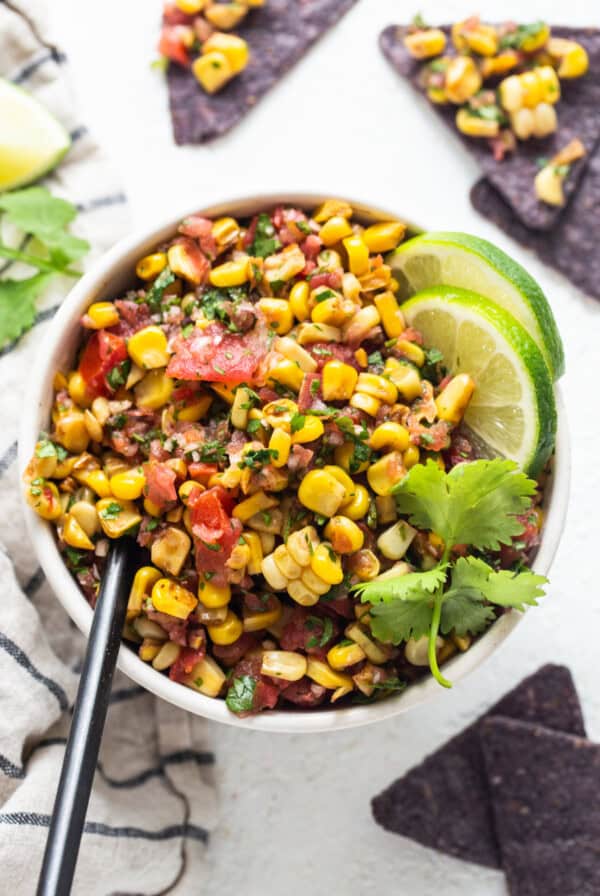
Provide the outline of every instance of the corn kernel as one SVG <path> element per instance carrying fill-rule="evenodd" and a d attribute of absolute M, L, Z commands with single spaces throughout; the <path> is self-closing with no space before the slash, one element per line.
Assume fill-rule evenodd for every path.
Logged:
<path fill-rule="evenodd" d="M 369 268 L 369 248 L 360 236 L 351 236 L 346 238 L 342 241 L 348 257 L 348 267 L 351 273 L 358 277 L 368 272 Z"/>
<path fill-rule="evenodd" d="M 481 87 L 482 83 L 481 75 L 473 59 L 468 56 L 458 56 L 451 59 L 446 71 L 445 84 L 445 91 L 447 99 L 452 103 L 461 104 L 465 102 L 477 93 Z"/>
<path fill-rule="evenodd" d="M 368 248 L 370 253 L 375 254 L 388 252 L 396 248 L 403 238 L 406 230 L 406 226 L 403 222 L 397 221 L 389 221 L 373 225 L 369 227 L 363 232 L 362 237 Z"/>
<path fill-rule="evenodd" d="M 273 604 L 273 609 L 267 609 L 263 612 L 259 612 L 245 611 L 243 615 L 243 627 L 245 632 L 252 632 L 264 630 L 269 628 L 277 623 L 281 617 L 283 610 L 281 602 L 275 597 L 271 595 L 271 601 Z"/>
<path fill-rule="evenodd" d="M 352 207 L 346 201 L 337 199 L 328 199 L 323 202 L 315 211 L 312 217 L 317 223 L 322 223 L 334 216 L 341 216 L 345 218 L 351 218 L 353 214 Z"/>
<path fill-rule="evenodd" d="M 351 406 L 368 414 L 374 417 L 376 416 L 381 406 L 381 401 L 374 397 L 361 392 L 355 392 L 350 401 Z"/>
<path fill-rule="evenodd" d="M 420 452 L 418 447 L 411 444 L 406 450 L 403 455 L 404 464 L 407 470 L 410 469 L 418 463 L 420 458 Z"/>
<path fill-rule="evenodd" d="M 145 280 L 151 280 L 158 276 L 165 268 L 167 264 L 167 255 L 163 252 L 149 254 L 139 260 L 136 266 L 136 273 L 139 278 Z"/>
<path fill-rule="evenodd" d="M 528 54 L 544 47 L 550 36 L 550 30 L 549 26 L 542 22 L 540 27 L 536 31 L 532 30 L 532 32 L 524 37 L 521 43 L 521 49 Z"/>
<path fill-rule="evenodd" d="M 145 566 L 137 569 L 130 592 L 127 609 L 127 621 L 131 621 L 137 617 L 140 613 L 145 599 L 150 597 L 152 586 L 160 579 L 161 575 L 158 570 L 150 566 Z"/>
<path fill-rule="evenodd" d="M 264 557 L 261 563 L 261 571 L 269 586 L 276 591 L 281 591 L 286 589 L 288 582 L 286 576 L 282 574 L 272 553 L 268 555 Z"/>
<path fill-rule="evenodd" d="M 322 226 L 319 233 L 321 240 L 325 246 L 330 247 L 340 242 L 345 238 L 351 236 L 353 232 L 350 222 L 344 217 L 340 215 L 335 215 L 328 219 Z"/>
<path fill-rule="evenodd" d="M 314 512 L 326 517 L 334 516 L 344 500 L 346 493 L 344 486 L 330 473 L 316 469 L 307 473 L 300 485 L 298 491 L 298 498 L 303 505 Z"/>
<path fill-rule="evenodd" d="M 200 580 L 198 595 L 205 607 L 212 609 L 220 608 L 228 605 L 231 599 L 231 587 L 227 584 L 220 586 L 214 585 L 211 581 L 205 580 Z"/>
<path fill-rule="evenodd" d="M 443 53 L 446 45 L 446 36 L 442 30 L 437 28 L 427 28 L 418 30 L 412 33 L 407 34 L 404 38 L 404 45 L 412 57 L 416 59 L 424 59 L 438 56 Z"/>
<path fill-rule="evenodd" d="M 369 508 L 370 499 L 368 491 L 363 485 L 356 484 L 354 497 L 349 502 L 344 504 L 340 509 L 340 513 L 344 516 L 352 520 L 357 520 L 363 518 L 366 514 Z"/>
<path fill-rule="evenodd" d="M 69 515 L 73 517 L 84 531 L 86 535 L 90 537 L 94 535 L 99 531 L 100 527 L 98 515 L 94 504 L 82 499 L 71 505 L 69 509 Z"/>
<path fill-rule="evenodd" d="M 390 651 L 383 645 L 377 644 L 369 635 L 364 627 L 357 622 L 352 622 L 345 630 L 346 637 L 353 641 L 361 647 L 369 660 L 373 663 L 379 665 L 383 664 L 389 660 L 390 656 Z"/>
<path fill-rule="evenodd" d="M 358 392 L 374 397 L 383 402 L 390 404 L 394 404 L 397 400 L 398 394 L 396 386 L 389 380 L 376 374 L 362 373 L 359 375 L 356 388 Z"/>
<path fill-rule="evenodd" d="M 282 679 L 286 681 L 297 681 L 304 677 L 307 667 L 307 661 L 305 656 L 295 652 L 279 650 L 264 651 L 262 658 L 262 662 L 261 673 L 270 677 Z"/>
<path fill-rule="evenodd" d="M 92 403 L 92 399 L 87 390 L 85 382 L 79 371 L 71 371 L 68 376 L 68 389 L 69 395 L 75 404 L 83 408 L 89 407 Z"/>
<path fill-rule="evenodd" d="M 461 421 L 475 389 L 475 384 L 472 378 L 467 374 L 460 374 L 452 378 L 436 399 L 436 407 L 439 418 L 455 425 Z"/>
<path fill-rule="evenodd" d="M 291 337 L 284 336 L 276 339 L 273 346 L 275 350 L 289 360 L 296 364 L 306 373 L 311 373 L 316 371 L 318 366 L 316 360 Z"/>
<path fill-rule="evenodd" d="M 243 522 L 247 522 L 251 517 L 260 512 L 277 506 L 278 501 L 261 490 L 256 493 L 235 506 L 233 512 L 233 516 Z"/>
<path fill-rule="evenodd" d="M 310 564 L 312 571 L 325 582 L 331 585 L 339 584 L 343 579 L 343 572 L 340 559 L 335 553 L 331 545 L 326 542 L 321 542 L 314 551 L 311 557 Z"/>
<path fill-rule="evenodd" d="M 135 526 L 141 522 L 142 517 L 138 512 L 136 507 L 132 502 L 125 500 L 115 501 L 114 498 L 107 497 L 99 500 L 96 504 L 101 526 L 105 534 L 110 538 L 118 538 L 124 535 Z"/>
<path fill-rule="evenodd" d="M 537 138 L 542 138 L 547 136 L 556 131 L 558 122 L 555 106 L 545 103 L 539 103 L 533 111 L 534 124 L 533 125 L 533 135 Z"/>
<path fill-rule="evenodd" d="M 349 343 L 358 343 L 367 338 L 371 330 L 381 322 L 381 318 L 378 309 L 373 305 L 366 305 L 359 310 L 348 323 L 343 326 L 343 333 L 345 341 Z"/>
<path fill-rule="evenodd" d="M 135 500 L 141 496 L 146 482 L 146 477 L 140 468 L 119 473 L 111 477 L 110 482 L 110 489 L 115 498 L 127 500 Z"/>
<path fill-rule="evenodd" d="M 230 386 L 224 383 L 211 383 L 210 386 L 213 390 L 215 392 L 227 403 L 232 406 L 235 399 L 235 393 Z"/>
<path fill-rule="evenodd" d="M 250 558 L 248 562 L 247 570 L 250 575 L 258 575 L 261 571 L 261 565 L 264 554 L 261 539 L 258 533 L 247 530 L 245 530 L 243 535 L 244 539 L 250 550 Z"/>
<path fill-rule="evenodd" d="M 240 234 L 240 227 L 237 221 L 231 217 L 223 217 L 214 221 L 212 227 L 211 231 L 219 249 L 222 250 L 228 247 L 237 240 Z"/>
<path fill-rule="evenodd" d="M 94 545 L 75 517 L 69 513 L 65 518 L 62 533 L 63 541 L 72 547 L 85 550 L 94 550 Z"/>
<path fill-rule="evenodd" d="M 165 333 L 160 327 L 152 325 L 139 330 L 129 338 L 127 346 L 129 356 L 137 366 L 145 370 L 165 367 L 168 363 L 170 357 L 167 348 L 167 339 Z"/>
<path fill-rule="evenodd" d="M 325 401 L 341 401 L 350 399 L 356 386 L 358 379 L 358 374 L 354 367 L 339 360 L 327 361 L 323 368 L 322 375 L 322 393 Z"/>
<path fill-rule="evenodd" d="M 272 458 L 272 465 L 279 468 L 286 466 L 289 458 L 292 442 L 292 438 L 289 433 L 285 432 L 282 428 L 278 428 L 273 431 L 268 444 L 269 451 L 276 452 Z"/>
<path fill-rule="evenodd" d="M 305 570 L 300 579 L 290 581 L 287 585 L 287 590 L 290 597 L 301 606 L 307 607 L 315 605 L 319 600 L 320 593 L 326 593 L 331 587 L 319 579 L 322 592 L 318 592 L 308 586 L 305 581 L 307 570 Z"/>
<path fill-rule="evenodd" d="M 324 427 L 323 423 L 319 417 L 308 414 L 304 416 L 304 422 L 300 429 L 293 432 L 291 436 L 292 444 L 301 444 L 314 441 L 322 436 L 324 432 Z"/>
<path fill-rule="evenodd" d="M 344 495 L 342 501 L 342 507 L 352 501 L 356 493 L 356 485 L 352 478 L 350 477 L 344 468 L 336 465 L 325 465 L 323 468 L 324 471 L 336 479 L 344 488 Z"/>
<path fill-rule="evenodd" d="M 225 54 L 219 51 L 205 52 L 192 63 L 192 70 L 195 77 L 205 91 L 210 94 L 214 94 L 224 87 L 234 75 L 230 63 Z"/>
<path fill-rule="evenodd" d="M 173 380 L 167 376 L 165 371 L 161 369 L 158 369 L 149 371 L 137 385 L 134 390 L 137 406 L 149 409 L 159 409 L 169 402 L 173 389 Z"/>
<path fill-rule="evenodd" d="M 325 527 L 324 532 L 325 537 L 330 541 L 335 552 L 341 554 L 352 553 L 362 548 L 364 541 L 364 534 L 360 528 L 352 520 L 342 514 L 331 518 Z"/>
<path fill-rule="evenodd" d="M 198 600 L 191 591 L 166 578 L 161 578 L 153 585 L 151 594 L 153 607 L 158 611 L 179 619 L 186 619 L 197 606 Z"/>
<path fill-rule="evenodd" d="M 345 441 L 341 446 L 337 446 L 334 451 L 334 456 L 335 464 L 345 471 L 353 474 L 357 474 L 365 471 L 369 467 L 369 462 L 368 458 L 363 461 L 357 461 L 355 450 L 355 443 L 350 441 Z M 374 402 L 379 406 L 375 399 L 371 399 L 366 396 L 362 396 L 367 401 Z"/>
<path fill-rule="evenodd" d="M 498 89 L 500 101 L 503 108 L 509 112 L 514 112 L 521 108 L 523 104 L 523 90 L 520 79 L 518 75 L 511 75 L 501 81 Z"/>
<path fill-rule="evenodd" d="M 354 353 L 355 359 L 361 368 L 366 368 L 368 365 L 368 357 L 366 351 L 362 348 L 358 348 Z"/>
<path fill-rule="evenodd" d="M 86 313 L 86 324 L 89 328 L 96 329 L 102 329 L 114 326 L 120 321 L 119 313 L 115 306 L 112 302 L 96 302 L 89 307 Z"/>
<path fill-rule="evenodd" d="M 249 53 L 248 46 L 245 40 L 235 35 L 216 32 L 207 39 L 202 46 L 202 52 L 205 54 L 216 52 L 223 54 L 229 64 L 230 70 L 233 75 L 237 74 L 245 68 L 249 59 Z"/>
<path fill-rule="evenodd" d="M 206 0 L 175 0 L 175 6 L 184 13 L 188 15 L 195 15 L 202 11 L 206 4 Z"/>
<path fill-rule="evenodd" d="M 348 645 L 336 645 L 329 650 L 327 654 L 327 660 L 332 669 L 337 670 L 342 670 L 359 662 L 365 659 L 366 655 L 362 648 L 356 642 Z"/>
<path fill-rule="evenodd" d="M 247 282 L 249 278 L 249 271 L 248 258 L 244 257 L 236 260 L 226 262 L 212 269 L 209 278 L 212 285 L 222 288 L 240 286 Z"/>
<path fill-rule="evenodd" d="M 353 573 L 362 581 L 368 581 L 376 578 L 380 570 L 380 562 L 378 558 L 371 550 L 363 548 L 355 554 L 349 560 L 349 565 Z"/>
<path fill-rule="evenodd" d="M 85 417 L 83 413 L 76 409 L 71 409 L 60 415 L 55 426 L 55 439 L 60 444 L 69 452 L 75 454 L 79 454 L 87 449 L 90 439 L 88 431 L 85 422 Z"/>
<path fill-rule="evenodd" d="M 211 625 L 207 626 L 208 633 L 213 643 L 222 646 L 226 646 L 234 643 L 243 633 L 243 625 L 238 616 L 229 610 L 224 622 L 218 625 Z"/>
<path fill-rule="evenodd" d="M 370 486 L 377 495 L 389 495 L 392 489 L 404 476 L 406 472 L 403 461 L 403 457 L 401 453 L 397 451 L 392 451 L 370 466 L 367 472 L 367 478 Z"/>
<path fill-rule="evenodd" d="M 205 19 L 214 27 L 220 30 L 227 31 L 232 29 L 243 20 L 249 10 L 245 4 L 237 2 L 232 2 L 222 3 L 210 3 L 206 8 L 204 12 Z"/>
<path fill-rule="evenodd" d="M 394 338 L 399 336 L 405 329 L 405 322 L 404 317 L 393 292 L 386 291 L 378 294 L 374 298 L 374 304 L 378 311 L 380 316 L 382 325 L 388 338 Z"/>
<path fill-rule="evenodd" d="M 396 387 L 400 396 L 410 402 L 417 398 L 421 395 L 421 379 L 417 370 L 409 364 L 401 362 L 393 358 L 388 358 L 385 364 L 384 373 Z"/>
<path fill-rule="evenodd" d="M 562 79 L 568 79 L 580 77 L 587 72 L 589 65 L 589 60 L 587 52 L 583 46 L 577 42 L 566 39 L 552 37 L 548 42 L 547 48 L 548 52 L 558 65 L 558 77 Z"/>
<path fill-rule="evenodd" d="M 73 474 L 76 479 L 90 488 L 101 498 L 107 498 L 112 494 L 108 477 L 104 471 L 99 469 L 94 469 L 89 471 L 75 472 Z"/>
<path fill-rule="evenodd" d="M 378 426 L 373 432 L 369 440 L 369 444 L 375 451 L 392 450 L 403 452 L 408 447 L 410 438 L 407 429 L 399 423 L 388 421 Z"/>
<path fill-rule="evenodd" d="M 184 531 L 173 526 L 168 526 L 159 534 L 152 544 L 151 553 L 152 564 L 173 576 L 179 575 L 191 548 L 191 539 Z"/>
<path fill-rule="evenodd" d="M 498 120 L 492 119 L 486 119 L 474 114 L 467 107 L 462 107 L 456 112 L 455 122 L 458 130 L 462 133 L 471 137 L 490 138 L 496 137 L 500 131 L 500 125 Z"/>
<path fill-rule="evenodd" d="M 291 533 L 287 538 L 286 547 L 293 560 L 302 568 L 309 565 L 311 555 L 315 547 L 319 544 L 319 539 L 316 530 L 311 526 L 307 526 L 302 529 Z"/>
<path fill-rule="evenodd" d="M 417 534 L 417 530 L 404 521 L 400 520 L 380 534 L 377 540 L 377 545 L 381 554 L 388 559 L 395 560 L 399 560 L 403 558 L 410 545 Z"/>
<path fill-rule="evenodd" d="M 183 683 L 187 686 L 209 697 L 218 697 L 226 681 L 226 676 L 213 658 L 209 656 L 205 656 L 200 662 L 195 665 L 190 673 L 183 679 Z"/>
<path fill-rule="evenodd" d="M 277 547 L 273 553 L 272 556 L 282 576 L 289 580 L 299 578 L 302 570 L 299 564 L 295 561 L 285 545 L 282 544 Z"/>
<path fill-rule="evenodd" d="M 316 301 L 311 313 L 311 320 L 316 324 L 323 324 L 338 327 L 343 326 L 354 314 L 356 310 L 356 305 L 336 294 L 332 297 L 319 300 L 319 295 L 326 294 L 332 291 L 324 287 L 319 287 L 311 293 L 311 301 Z"/>
<path fill-rule="evenodd" d="M 294 362 L 286 359 L 282 359 L 269 369 L 268 375 L 270 380 L 285 386 L 293 391 L 298 392 L 302 384 L 304 378 L 304 374 L 300 367 Z"/>
<path fill-rule="evenodd" d="M 301 322 L 306 320 L 310 316 L 309 299 L 310 288 L 307 281 L 301 280 L 294 284 L 290 292 L 289 299 L 289 306 L 295 318 Z"/>
<path fill-rule="evenodd" d="M 294 324 L 294 319 L 290 304 L 287 300 L 274 298 L 262 298 L 257 302 L 257 306 L 264 315 L 267 321 L 269 328 L 275 330 L 279 335 L 283 335 L 289 332 L 292 328 Z"/>
<path fill-rule="evenodd" d="M 333 690 L 342 687 L 352 690 L 354 685 L 351 677 L 333 669 L 325 662 L 308 657 L 306 675 L 320 685 L 325 688 Z"/>
<path fill-rule="evenodd" d="M 163 642 L 151 639 L 145 638 L 139 648 L 139 657 L 145 662 L 152 662 L 156 657 L 160 651 L 163 645 Z"/>
<path fill-rule="evenodd" d="M 68 382 L 65 374 L 60 371 L 56 371 L 53 377 L 52 383 L 52 387 L 54 392 L 58 392 L 62 390 L 67 388 Z"/>

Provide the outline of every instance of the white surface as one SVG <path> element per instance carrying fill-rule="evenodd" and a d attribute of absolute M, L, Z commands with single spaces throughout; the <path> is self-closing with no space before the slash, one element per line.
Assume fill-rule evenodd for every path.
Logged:
<path fill-rule="evenodd" d="M 312 738 L 251 734 L 221 726 L 214 731 L 221 778 L 222 824 L 211 845 L 209 881 L 198 889 L 208 894 L 331 894 L 353 896 L 389 891 L 426 896 L 502 896 L 506 892 L 501 875 L 445 858 L 379 830 L 371 821 L 368 798 L 467 723 L 520 678 L 550 659 L 567 663 L 573 671 L 583 701 L 590 734 L 600 738 L 600 695 L 597 688 L 597 635 L 600 619 L 596 570 L 599 484 L 597 394 L 600 304 L 587 299 L 481 219 L 469 208 L 468 191 L 477 174 L 474 164 L 422 101 L 418 103 L 379 54 L 375 41 L 380 28 L 420 10 L 433 21 L 452 20 L 474 11 L 470 3 L 420 2 L 413 7 L 397 0 L 364 0 L 269 94 L 234 132 L 208 147 L 178 149 L 172 143 L 161 80 L 149 70 L 160 0 L 106 0 L 99 4 L 50 0 L 57 32 L 73 63 L 81 103 L 88 120 L 121 171 L 139 227 L 168 214 L 173 203 L 206 205 L 217 196 L 283 189 L 327 190 L 363 196 L 433 227 L 470 230 L 490 238 L 524 262 L 549 293 L 566 344 L 568 373 L 563 380 L 573 439 L 572 511 L 553 572 L 551 592 L 543 607 L 532 612 L 501 651 L 470 679 L 432 704 L 374 728 Z M 527 17 L 593 25 L 588 0 L 573 0 L 566 8 L 555 0 L 528 0 Z M 483 0 L 474 6 L 490 19 L 498 15 L 520 19 L 526 4 Z"/>

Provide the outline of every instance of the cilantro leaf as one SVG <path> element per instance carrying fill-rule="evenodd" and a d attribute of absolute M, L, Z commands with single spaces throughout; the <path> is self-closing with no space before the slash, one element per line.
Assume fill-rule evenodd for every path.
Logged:
<path fill-rule="evenodd" d="M 528 570 L 516 573 L 509 570 L 495 570 L 482 560 L 476 557 L 458 558 L 452 572 L 451 586 L 445 596 L 445 602 L 458 593 L 478 594 L 479 598 L 500 606 L 514 608 L 522 612 L 526 605 L 537 606 L 537 598 L 544 596 L 543 585 L 547 584 L 547 579 Z"/>
<path fill-rule="evenodd" d="M 0 280 L 0 348 L 17 339 L 33 325 L 36 315 L 35 302 L 42 293 L 49 281 L 54 275 L 50 273 L 39 273 L 31 277 L 23 280 Z"/>
<path fill-rule="evenodd" d="M 291 432 L 292 434 L 302 430 L 305 425 L 306 420 L 306 416 L 302 414 L 298 413 L 294 413 L 291 419 L 290 424 Z"/>
<path fill-rule="evenodd" d="M 275 236 L 275 229 L 268 214 L 262 212 L 258 217 L 254 238 L 249 250 L 251 256 L 264 258 L 274 253 L 281 247 L 281 243 Z"/>
<path fill-rule="evenodd" d="M 443 539 L 447 548 L 460 544 L 468 544 L 480 549 L 498 550 L 501 544 L 509 544 L 513 536 L 520 534 L 524 528 L 516 517 L 528 509 L 537 484 L 518 469 L 517 464 L 509 460 L 493 459 L 458 465 L 446 474 L 431 459 L 424 465 L 415 465 L 393 490 L 400 513 L 407 514 L 411 523 L 418 528 L 433 531 Z"/>
<path fill-rule="evenodd" d="M 483 602 L 479 593 L 471 589 L 451 588 L 444 596 L 441 614 L 440 630 L 444 635 L 454 630 L 457 635 L 462 636 L 468 633 L 475 635 L 483 631 L 495 618 L 494 608 Z"/>
<path fill-rule="evenodd" d="M 165 289 L 175 281 L 175 275 L 167 265 L 162 271 L 155 280 L 145 296 L 145 301 L 153 313 L 157 313 L 160 309 Z"/>
<path fill-rule="evenodd" d="M 89 250 L 89 243 L 69 233 L 67 228 L 77 215 L 75 206 L 63 199 L 53 196 L 46 188 L 34 186 L 0 196 L 0 207 L 17 227 L 40 240 L 47 248 L 53 262 L 60 267 L 66 267 L 70 262 L 78 260 Z"/>
<path fill-rule="evenodd" d="M 248 675 L 243 675 L 233 679 L 228 690 L 226 698 L 226 703 L 230 711 L 237 713 L 244 712 L 248 712 L 252 710 L 254 695 L 257 683 L 256 679 Z"/>
<path fill-rule="evenodd" d="M 412 637 L 416 639 L 429 632 L 432 619 L 434 594 L 445 581 L 446 565 L 440 565 L 428 571 L 409 573 L 405 575 L 375 580 L 355 586 L 352 590 L 360 594 L 361 601 L 371 603 L 370 618 L 371 630 L 376 638 L 397 644 Z"/>

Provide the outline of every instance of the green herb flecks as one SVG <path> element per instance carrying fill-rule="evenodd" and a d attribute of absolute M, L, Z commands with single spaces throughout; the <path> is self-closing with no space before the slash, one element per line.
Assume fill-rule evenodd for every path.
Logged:
<path fill-rule="evenodd" d="M 274 253 L 281 248 L 281 244 L 275 235 L 275 229 L 268 214 L 262 212 L 258 217 L 253 241 L 248 251 L 252 256 L 264 258 Z"/>
<path fill-rule="evenodd" d="M 252 710 L 257 681 L 252 676 L 246 675 L 232 679 L 226 697 L 226 703 L 229 709 L 234 713 L 249 712 Z"/>

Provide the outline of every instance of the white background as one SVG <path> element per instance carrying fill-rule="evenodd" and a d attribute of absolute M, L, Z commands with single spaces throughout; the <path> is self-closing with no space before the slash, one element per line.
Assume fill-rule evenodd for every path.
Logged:
<path fill-rule="evenodd" d="M 208 881 L 198 882 L 199 894 L 350 896 L 385 892 L 427 896 L 500 896 L 506 892 L 501 875 L 438 855 L 378 829 L 370 817 L 369 798 L 466 724 L 524 676 L 551 659 L 570 665 L 580 691 L 591 736 L 600 737 L 600 698 L 597 663 L 600 614 L 598 576 L 600 458 L 598 408 L 600 307 L 477 216 L 468 203 L 468 192 L 478 173 L 458 142 L 388 66 L 377 48 L 378 32 L 389 23 L 405 21 L 420 8 L 430 21 L 456 20 L 477 11 L 466 2 L 406 3 L 399 0 L 362 0 L 228 136 L 204 148 L 177 148 L 172 141 L 163 82 L 148 66 L 154 55 L 161 0 L 50 0 L 57 38 L 71 59 L 82 113 L 119 168 L 137 226 L 147 226 L 183 207 L 201 206 L 224 197 L 268 191 L 304 189 L 362 197 L 429 227 L 470 231 L 490 238 L 525 263 L 549 295 L 566 344 L 568 371 L 563 383 L 571 427 L 573 454 L 572 500 L 568 525 L 552 574 L 551 593 L 493 658 L 468 680 L 424 708 L 369 729 L 310 737 L 270 736 L 217 726 L 213 732 L 219 767 L 222 820 L 209 852 Z M 591 25 L 593 4 L 585 0 L 531 2 L 479 0 L 479 12 L 492 21 L 499 17 Z"/>

